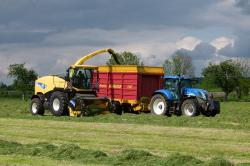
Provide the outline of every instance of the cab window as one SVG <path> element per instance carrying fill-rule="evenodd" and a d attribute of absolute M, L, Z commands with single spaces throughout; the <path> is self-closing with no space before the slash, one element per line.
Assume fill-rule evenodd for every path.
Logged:
<path fill-rule="evenodd" d="M 92 77 L 93 70 L 91 69 L 73 69 L 73 70 L 72 72 L 70 68 L 69 73 L 69 77 L 71 80 L 73 86 L 80 89 L 91 89 L 91 85 Z"/>

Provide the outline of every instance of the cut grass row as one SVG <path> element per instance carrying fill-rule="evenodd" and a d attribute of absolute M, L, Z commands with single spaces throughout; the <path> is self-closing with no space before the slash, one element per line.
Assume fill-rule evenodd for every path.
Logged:
<path fill-rule="evenodd" d="M 86 149 L 91 149 L 104 152 L 110 155 L 114 155 L 128 149 L 144 150 L 161 157 L 166 157 L 170 154 L 177 152 L 186 155 L 194 156 L 200 159 L 205 160 L 215 157 L 222 157 L 235 163 L 250 163 L 250 133 L 244 130 L 220 129 L 202 128 L 170 127 L 146 125 L 134 124 L 97 123 L 81 122 L 70 122 L 46 120 L 16 119 L 9 118 L 4 119 L 2 118 L 0 122 L 1 140 L 18 142 L 24 144 L 47 142 L 54 145 L 59 145 L 72 143 Z"/>
<path fill-rule="evenodd" d="M 96 151 L 85 149 L 83 149 L 76 145 L 70 144 L 65 144 L 60 146 L 56 146 L 52 144 L 45 143 L 27 144 L 20 144 L 20 143 L 4 141 L 0 140 L 0 154 L 1 158 L 0 161 L 5 163 L 12 164 L 18 163 L 20 165 L 24 164 L 35 165 L 42 165 L 38 160 L 43 160 L 43 165 L 46 164 L 56 163 L 59 165 L 75 165 L 79 164 L 92 165 L 144 165 L 142 166 L 148 165 L 152 166 L 165 165 L 193 165 L 191 166 L 200 165 L 217 165 L 230 166 L 233 164 L 228 161 L 224 159 L 220 158 L 213 158 L 209 160 L 205 161 L 200 160 L 188 155 L 181 155 L 178 153 L 173 154 L 167 157 L 161 157 L 157 156 L 145 151 L 139 150 L 125 150 L 118 154 L 114 155 L 108 155 L 101 151 Z M 17 156 L 14 161 L 11 157 L 12 154 L 13 155 Z M 28 157 L 33 157 L 31 158 L 35 160 L 25 159 Z M 21 158 L 22 155 L 25 158 Z M 46 157 L 49 160 L 45 160 Z"/>

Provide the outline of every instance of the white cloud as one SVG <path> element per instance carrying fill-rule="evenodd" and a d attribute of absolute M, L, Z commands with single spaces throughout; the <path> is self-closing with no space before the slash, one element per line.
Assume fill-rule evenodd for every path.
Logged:
<path fill-rule="evenodd" d="M 201 40 L 194 37 L 188 36 L 189 37 L 185 37 L 181 40 L 176 42 L 176 45 L 177 49 L 181 49 L 192 50 L 199 44 L 201 43 Z"/>
<path fill-rule="evenodd" d="M 232 46 L 233 48 L 234 44 L 234 40 L 226 37 L 221 37 L 217 38 L 211 42 L 212 47 L 213 46 L 218 50 L 219 50 L 226 47 L 227 46 Z"/>

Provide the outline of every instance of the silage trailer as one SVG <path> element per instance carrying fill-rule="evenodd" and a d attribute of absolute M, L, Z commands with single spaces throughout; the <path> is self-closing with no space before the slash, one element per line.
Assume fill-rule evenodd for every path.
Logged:
<path fill-rule="evenodd" d="M 112 66 L 98 66 L 98 77 L 94 80 L 99 82 L 99 86 L 97 90 L 97 95 L 100 97 L 108 97 L 112 106 L 113 111 L 118 113 L 125 112 L 133 112 L 138 113 L 142 111 L 145 112 L 149 112 L 149 103 L 151 98 L 154 91 L 162 87 L 163 68 L 161 67 L 144 66 L 128 65 L 116 65 Z"/>

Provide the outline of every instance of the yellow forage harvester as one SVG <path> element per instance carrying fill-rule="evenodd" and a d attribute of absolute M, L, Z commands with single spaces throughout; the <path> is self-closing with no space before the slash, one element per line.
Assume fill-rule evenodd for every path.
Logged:
<path fill-rule="evenodd" d="M 115 54 L 112 49 L 103 49 L 94 52 L 85 56 L 81 58 L 68 68 L 67 71 L 66 76 L 52 75 L 42 77 L 38 78 L 35 82 L 35 92 L 31 99 L 31 105 L 30 110 L 33 115 L 43 115 L 45 109 L 49 109 L 53 115 L 58 116 L 66 115 L 75 116 L 82 116 L 100 113 L 106 110 L 109 110 L 109 99 L 105 97 L 97 97 L 96 90 L 98 86 L 98 81 L 93 81 L 93 79 L 98 79 L 98 66 L 84 65 L 87 60 L 99 54 L 108 53 L 112 55 L 118 65 L 119 63 Z M 95 82 L 95 84 L 92 83 Z"/>

